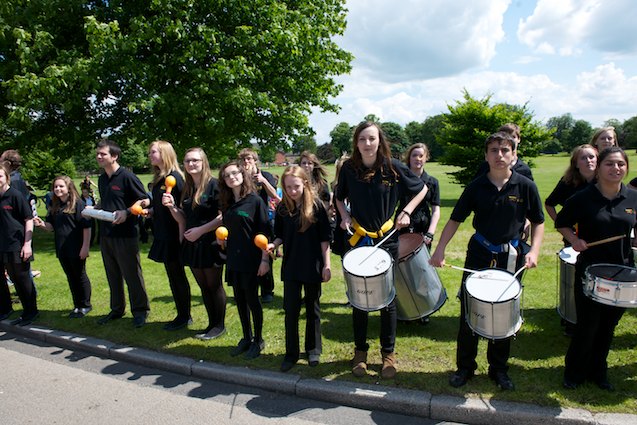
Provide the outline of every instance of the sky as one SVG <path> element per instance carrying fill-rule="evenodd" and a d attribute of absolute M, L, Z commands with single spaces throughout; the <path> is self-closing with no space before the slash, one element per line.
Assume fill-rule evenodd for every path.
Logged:
<path fill-rule="evenodd" d="M 571 113 L 574 119 L 583 119 L 598 127 L 611 117 L 622 121 L 637 114 L 637 1 L 629 0 L 347 0 L 347 28 L 343 37 L 336 38 L 337 44 L 354 55 L 351 72 L 336 79 L 343 87 L 341 94 L 331 100 L 342 108 L 338 114 L 313 111 L 309 119 L 319 144 L 330 142 L 329 133 L 340 121 L 355 125 L 369 114 L 375 114 L 384 122 L 390 121 L 405 125 L 412 121 L 423 122 L 427 117 L 447 112 L 447 106 L 462 100 L 464 88 L 476 99 L 492 94 L 492 101 L 521 105 L 526 104 L 537 120 L 543 122 L 552 117 Z"/>

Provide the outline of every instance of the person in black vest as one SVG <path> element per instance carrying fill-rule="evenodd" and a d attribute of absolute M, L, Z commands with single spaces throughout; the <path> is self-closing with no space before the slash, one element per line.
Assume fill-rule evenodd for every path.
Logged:
<path fill-rule="evenodd" d="M 615 329 L 625 310 L 623 307 L 603 304 L 588 297 L 584 292 L 587 266 L 598 264 L 614 264 L 634 268 L 634 260 L 631 247 L 630 235 L 637 222 L 637 192 L 626 188 L 622 182 L 628 171 L 628 158 L 624 151 L 617 147 L 611 147 L 602 151 L 599 157 L 595 184 L 591 184 L 568 199 L 556 218 L 555 227 L 579 254 L 575 268 L 575 300 L 577 319 L 575 330 L 565 357 L 565 365 L 563 385 L 568 389 L 574 389 L 589 380 L 602 389 L 612 391 L 614 387 L 609 380 L 607 360 Z M 623 238 L 594 246 L 588 246 L 593 242 L 599 241 L 614 236 L 623 236 Z M 577 233 L 572 229 L 577 225 Z M 630 271 L 631 277 L 635 271 Z"/>
<path fill-rule="evenodd" d="M 66 176 L 59 176 L 54 179 L 52 185 L 52 204 L 45 221 L 38 217 L 34 218 L 35 225 L 48 231 L 54 231 L 56 254 L 63 270 L 66 274 L 73 301 L 74 308 L 69 315 L 69 318 L 82 318 L 92 310 L 91 299 L 91 283 L 86 272 L 86 260 L 89 255 L 89 251 L 91 235 L 91 221 L 80 214 L 86 206 L 70 177 Z"/>
<path fill-rule="evenodd" d="M 423 182 L 410 171 L 405 164 L 391 157 L 389 145 L 379 125 L 373 122 L 362 122 L 354 131 L 352 157 L 344 163 L 340 173 L 336 192 L 337 206 L 342 219 L 341 225 L 342 229 L 355 233 L 349 241 L 351 247 L 377 244 L 394 228 L 399 229 L 409 226 L 411 214 L 424 198 L 427 190 Z M 380 337 L 382 362 L 381 377 L 388 379 L 395 377 L 396 373 L 395 341 L 397 318 L 395 298 L 386 307 L 381 309 L 381 326 Z M 356 377 L 364 376 L 367 372 L 367 354 L 369 347 L 367 340 L 368 312 L 354 307 L 353 312 L 353 321 L 355 352 L 352 361 L 352 372 Z M 394 233 L 382 246 L 398 262 L 398 234 Z M 413 196 L 410 202 L 397 214 L 395 224 L 392 219 L 399 201 L 399 196 L 405 193 Z M 350 211 L 346 207 L 345 201 L 349 201 Z"/>
<path fill-rule="evenodd" d="M 268 251 L 274 253 L 279 246 L 283 245 L 283 262 L 281 270 L 281 278 L 284 283 L 284 299 L 286 347 L 285 357 L 281 365 L 281 371 L 287 372 L 296 364 L 300 356 L 299 343 L 299 319 L 301 307 L 305 303 L 306 315 L 305 338 L 305 350 L 308 356 L 308 364 L 312 367 L 318 365 L 322 349 L 321 334 L 321 319 L 320 306 L 321 282 L 328 282 L 331 278 L 330 242 L 331 236 L 331 228 L 324 204 L 316 195 L 307 173 L 300 166 L 288 166 L 282 175 L 283 200 L 277 208 L 274 231 L 275 239 L 268 247 Z"/>
<path fill-rule="evenodd" d="M 100 243 L 103 262 L 111 293 L 110 304 L 111 311 L 105 316 L 98 320 L 98 324 L 105 324 L 121 318 L 125 314 L 126 302 L 124 288 L 124 280 L 128 286 L 133 325 L 138 328 L 144 326 L 150 309 L 140 262 L 137 217 L 132 215 L 131 208 L 136 203 L 149 205 L 146 191 L 137 176 L 123 167 L 118 163 L 122 149 L 113 141 L 104 139 L 97 143 L 96 156 L 98 164 L 104 171 L 97 180 L 100 197 L 100 209 L 115 212 L 114 222 L 100 221 Z"/>
<path fill-rule="evenodd" d="M 440 236 L 440 240 L 430 260 L 433 266 L 440 267 L 444 265 L 445 249 L 462 223 L 474 212 L 473 225 L 476 232 L 469 241 L 464 268 L 474 270 L 489 268 L 500 268 L 513 273 L 523 266 L 527 268 L 536 267 L 544 231 L 544 218 L 541 200 L 536 186 L 532 181 L 512 170 L 511 164 L 514 159 L 515 140 L 506 133 L 498 132 L 488 137 L 485 143 L 485 158 L 489 165 L 489 172 L 472 181 L 464 190 Z M 457 339 L 457 371 L 450 377 L 449 384 L 454 387 L 462 387 L 473 376 L 477 367 L 476 359 L 479 338 L 468 325 L 466 318 L 465 283 L 469 273 L 463 275 L 460 298 L 461 304 L 460 324 Z M 487 354 L 489 365 L 489 376 L 502 390 L 514 390 L 514 385 L 507 372 L 511 337 L 502 339 L 489 340 Z M 519 240 L 520 230 L 526 220 L 530 221 L 532 244 L 528 252 L 524 249 L 526 245 Z"/>
<path fill-rule="evenodd" d="M 33 225 L 33 213 L 25 197 L 11 186 L 10 172 L 6 166 L 0 165 L 0 267 L 2 271 L 0 279 L 0 320 L 8 319 L 13 312 L 11 297 L 4 271 L 6 269 L 9 277 L 13 283 L 23 307 L 22 316 L 12 321 L 11 324 L 23 326 L 31 324 L 37 317 L 39 313 L 37 305 L 36 292 L 30 272 L 30 263 L 33 259 L 32 243 Z"/>

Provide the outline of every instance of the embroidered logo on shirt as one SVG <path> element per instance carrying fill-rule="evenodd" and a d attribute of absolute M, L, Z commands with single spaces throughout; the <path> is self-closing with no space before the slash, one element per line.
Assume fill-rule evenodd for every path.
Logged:
<path fill-rule="evenodd" d="M 238 212 L 237 210 L 237 215 L 240 215 L 238 216 L 249 218 L 250 216 L 251 215 L 247 213 L 247 212 L 239 210 Z"/>
<path fill-rule="evenodd" d="M 112 185 L 111 188 L 111 190 L 117 191 L 121 191 L 121 188 L 117 185 Z"/>
<path fill-rule="evenodd" d="M 13 207 L 10 205 L 4 205 L 2 208 L 6 210 L 13 210 Z"/>
<path fill-rule="evenodd" d="M 508 199 L 510 202 L 517 203 L 522 203 L 525 201 L 521 198 L 519 198 L 515 195 L 508 195 Z"/>
<path fill-rule="evenodd" d="M 626 208 L 625 211 L 626 213 L 631 215 L 635 215 L 635 210 L 631 208 Z"/>

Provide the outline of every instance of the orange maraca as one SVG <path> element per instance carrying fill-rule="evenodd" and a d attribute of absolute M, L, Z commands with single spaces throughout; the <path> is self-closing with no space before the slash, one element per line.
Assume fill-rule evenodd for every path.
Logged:
<path fill-rule="evenodd" d="M 219 226 L 215 231 L 215 233 L 216 237 L 220 240 L 227 240 L 228 234 L 228 229 L 224 226 Z"/>
<path fill-rule="evenodd" d="M 143 213 L 143 209 L 140 204 L 137 204 L 137 203 L 132 206 L 131 206 L 130 210 L 133 215 L 140 215 Z"/>
<path fill-rule="evenodd" d="M 166 193 L 170 194 L 172 190 L 172 189 L 176 184 L 176 178 L 170 175 L 165 178 L 165 181 Z"/>
<path fill-rule="evenodd" d="M 254 242 L 256 246 L 263 250 L 267 250 L 269 241 L 268 242 L 268 238 L 265 235 L 261 234 L 257 234 L 254 238 Z"/>

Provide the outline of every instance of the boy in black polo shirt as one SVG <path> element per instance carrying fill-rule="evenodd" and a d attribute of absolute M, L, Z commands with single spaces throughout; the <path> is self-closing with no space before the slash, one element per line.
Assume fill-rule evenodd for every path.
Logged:
<path fill-rule="evenodd" d="M 515 142 L 507 133 L 499 132 L 488 137 L 485 145 L 485 158 L 489 165 L 489 172 L 477 178 L 468 185 L 460 197 L 441 235 L 439 243 L 429 263 L 437 267 L 443 266 L 445 249 L 462 222 L 473 212 L 474 216 L 473 223 L 476 232 L 469 241 L 464 268 L 476 270 L 487 268 L 501 268 L 513 272 L 522 266 L 529 268 L 536 267 L 544 231 L 544 219 L 541 200 L 536 185 L 529 179 L 511 170 L 510 166 L 515 157 Z M 460 297 L 461 303 L 460 327 L 457 339 L 457 370 L 448 382 L 454 387 L 461 387 L 472 377 L 477 368 L 476 357 L 479 337 L 473 333 L 465 319 L 465 281 L 470 273 L 464 272 Z M 512 390 L 515 386 L 507 374 L 510 348 L 510 338 L 489 341 L 487 356 L 489 363 L 489 376 L 501 389 Z M 531 223 L 532 244 L 529 252 L 525 254 L 519 241 L 519 231 L 527 218 Z"/>

